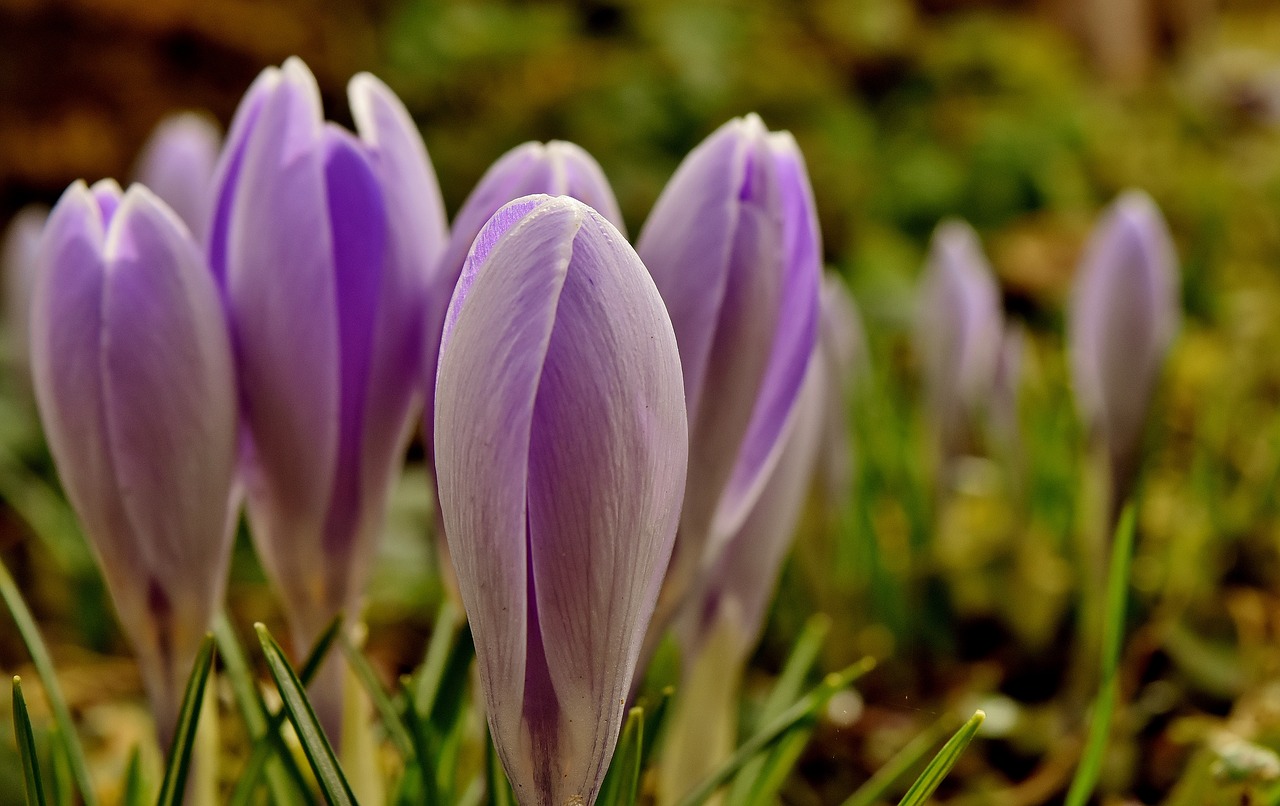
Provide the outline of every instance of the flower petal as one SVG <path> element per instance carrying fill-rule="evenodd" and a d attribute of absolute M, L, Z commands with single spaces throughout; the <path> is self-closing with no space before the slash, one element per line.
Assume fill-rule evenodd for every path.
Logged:
<path fill-rule="evenodd" d="M 529 540 L 538 623 L 541 654 L 530 648 L 525 709 L 530 726 L 534 777 L 545 776 L 537 788 L 553 803 L 593 802 L 619 732 L 641 644 L 671 550 L 683 492 L 687 457 L 687 424 L 676 342 L 664 305 L 642 263 L 618 230 L 592 209 L 577 204 L 585 220 L 576 238 L 537 395 L 529 453 Z M 537 654 L 545 655 L 545 678 L 539 680 L 533 663 Z"/>
<path fill-rule="evenodd" d="M 435 427 L 436 455 L 441 512 L 472 633 L 492 733 L 507 770 L 527 769 L 527 762 L 516 764 L 524 703 L 527 627 L 527 484 L 530 432 L 536 395 L 575 236 L 582 221 L 581 207 L 546 197 L 530 197 L 502 208 L 478 236 L 451 303 L 443 337 L 437 384 L 444 393 L 438 398 Z"/>
<path fill-rule="evenodd" d="M 318 566 L 300 575 L 291 555 L 300 536 L 321 534 L 332 490 L 339 430 L 339 325 L 337 318 L 334 257 L 324 172 L 323 134 L 318 89 L 302 62 L 290 60 L 265 98 L 244 147 L 243 163 L 235 191 L 228 234 L 226 293 L 239 371 L 242 410 L 250 441 L 245 471 L 250 513 L 262 558 L 273 578 L 289 585 L 293 591 L 313 591 L 323 583 L 327 569 L 313 550 L 306 551 L 307 561 Z"/>
<path fill-rule="evenodd" d="M 176 212 L 197 239 L 201 239 L 208 224 L 212 192 L 211 181 L 218 158 L 221 136 L 216 124 L 206 115 L 189 112 L 169 116 L 159 123 L 142 149 L 134 173 L 135 180 L 146 186 Z"/>

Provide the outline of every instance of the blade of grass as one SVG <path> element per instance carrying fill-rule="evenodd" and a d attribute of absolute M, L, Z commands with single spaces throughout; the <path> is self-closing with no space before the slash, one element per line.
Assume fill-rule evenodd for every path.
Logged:
<path fill-rule="evenodd" d="M 279 690 L 289 717 L 297 733 L 305 754 L 328 802 L 334 806 L 355 806 L 356 800 L 311 706 L 299 679 L 288 663 L 282 650 L 263 624 L 257 622 L 254 626 L 262 646 L 269 670 Z"/>
<path fill-rule="evenodd" d="M 866 658 L 840 672 L 828 675 L 822 683 L 761 729 L 738 749 L 720 768 L 705 779 L 678 802 L 678 806 L 700 806 L 735 775 L 747 763 L 772 745 L 785 734 L 814 716 L 835 694 L 874 668 L 876 662 L 871 658 Z"/>
<path fill-rule="evenodd" d="M 644 739 L 644 715 L 642 707 L 633 707 L 629 712 L 621 732 L 618 744 L 602 785 L 597 802 L 604 806 L 634 806 L 637 799 Z"/>
<path fill-rule="evenodd" d="M 942 781 L 954 766 L 963 752 L 975 736 L 985 718 L 985 713 L 979 709 L 947 742 L 935 756 L 899 802 L 899 806 L 923 806 L 933 794 Z"/>
<path fill-rule="evenodd" d="M 753 788 L 747 792 L 745 806 L 763 806 L 779 802 L 777 796 L 812 736 L 816 720 L 816 716 L 806 721 L 808 728 L 800 728 L 790 731 L 779 740 L 764 759 L 753 781 Z"/>
<path fill-rule="evenodd" d="M 642 703 L 646 708 L 646 717 L 643 734 L 646 738 L 642 750 L 640 766 L 641 770 L 646 769 L 653 752 L 658 744 L 661 737 L 661 732 L 670 711 L 669 707 L 675 692 L 674 686 L 666 686 L 659 693 L 657 700 L 652 707 L 648 707 L 647 703 Z"/>
<path fill-rule="evenodd" d="M 255 746 L 267 739 L 269 722 L 266 707 L 262 700 L 250 671 L 247 659 L 233 628 L 225 613 L 221 611 L 214 621 L 213 632 L 226 675 L 230 682 L 232 691 L 250 737 Z M 268 758 L 265 769 L 267 785 L 273 802 L 279 804 L 290 803 L 291 791 L 307 793 L 307 784 L 292 755 L 285 751 Z M 258 778 L 255 773 L 247 783 L 251 792 Z M 246 764 L 246 771 L 239 780 L 245 781 L 251 768 Z M 286 776 L 293 778 L 292 788 Z M 269 748 L 271 742 L 264 742 Z M 278 738 L 278 730 L 274 735 Z"/>
<path fill-rule="evenodd" d="M 831 625 L 831 619 L 823 614 L 817 614 L 808 620 L 796 641 L 785 665 L 763 706 L 758 718 L 758 724 L 764 724 L 775 718 L 791 703 L 799 697 L 806 678 L 815 664 Z M 758 779 L 769 759 L 757 758 L 749 763 L 735 778 L 729 798 L 730 804 L 749 803 L 758 798 Z"/>
<path fill-rule="evenodd" d="M 881 767 L 857 790 L 845 800 L 842 806 L 873 806 L 881 801 L 890 787 L 924 759 L 928 752 L 940 742 L 946 734 L 956 729 L 952 726 L 958 721 L 954 715 L 948 714 L 931 725 L 913 738 L 887 763 Z"/>
<path fill-rule="evenodd" d="M 489 794 L 488 802 L 490 806 L 518 806 L 511 785 L 499 760 L 491 737 L 486 726 L 485 742 L 486 748 L 486 754 L 485 758 L 487 787 Z"/>
<path fill-rule="evenodd" d="M 1092 708 L 1089 732 L 1081 762 L 1074 775 L 1065 801 L 1066 806 L 1084 806 L 1097 784 L 1109 734 L 1111 721 L 1119 693 L 1118 667 L 1124 639 L 1128 585 L 1136 528 L 1136 514 L 1131 502 L 1125 508 L 1119 520 L 1113 542 L 1107 581 L 1106 616 L 1103 627 L 1103 643 L 1101 656 L 1102 682 Z"/>
<path fill-rule="evenodd" d="M 379 715 L 382 726 L 406 763 L 414 762 L 416 755 L 413 741 L 400 718 L 396 708 L 378 680 L 377 675 L 362 652 L 355 646 L 350 637 L 344 632 L 339 638 L 340 647 L 361 684 L 371 699 Z"/>
<path fill-rule="evenodd" d="M 298 792 L 306 803 L 313 803 L 314 799 L 280 734 L 280 729 L 287 718 L 286 712 L 282 709 L 271 714 L 267 719 L 266 732 L 253 746 L 250 756 L 229 800 L 230 806 L 246 806 L 251 803 L 259 779 L 267 763 L 275 753 L 288 768 L 292 768 L 297 776 Z M 305 660 L 299 675 L 303 687 L 310 684 L 336 639 L 342 623 L 342 615 L 338 613 L 320 636 Z"/>
<path fill-rule="evenodd" d="M 461 611 L 446 597 L 439 608 L 425 656 L 413 686 L 413 707 L 422 719 L 430 719 L 459 630 L 464 623 Z"/>
<path fill-rule="evenodd" d="M 13 714 L 15 734 L 23 772 L 27 806 L 45 806 L 46 802 L 42 778 L 39 769 L 37 749 L 28 711 L 22 691 L 20 677 L 14 675 L 12 685 Z"/>
<path fill-rule="evenodd" d="M 86 806 L 96 806 L 97 802 L 83 749 L 78 740 L 71 714 L 58 682 L 51 658 L 32 615 L 7 568 L 0 562 L 0 595 L 14 620 L 44 689 L 73 779 Z"/>
<path fill-rule="evenodd" d="M 211 634 L 202 642 L 186 686 L 159 796 L 157 800 L 157 806 L 177 806 L 183 802 L 186 792 L 186 782 L 190 769 L 190 762 L 203 700 L 212 667 L 214 652 L 214 640 Z"/>
<path fill-rule="evenodd" d="M 125 806 L 143 806 L 147 801 L 145 793 L 145 784 L 143 779 L 140 747 L 135 746 L 131 753 L 126 768 L 122 790 L 121 803 Z"/>

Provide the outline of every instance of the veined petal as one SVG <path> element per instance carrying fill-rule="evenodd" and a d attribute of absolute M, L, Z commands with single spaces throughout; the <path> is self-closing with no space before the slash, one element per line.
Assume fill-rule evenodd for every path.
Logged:
<path fill-rule="evenodd" d="M 324 557 L 329 569 L 328 591 L 334 608 L 345 604 L 349 579 L 361 579 L 373 533 L 362 528 L 366 509 L 381 513 L 383 496 L 370 497 L 363 485 L 366 423 L 371 414 L 366 405 L 380 311 L 381 293 L 387 266 L 388 219 L 379 182 L 357 138 L 330 124 L 324 134 L 325 172 L 329 226 L 333 241 L 334 285 L 338 317 L 339 353 L 339 418 L 337 455 L 322 546 L 313 546 L 309 552 Z"/>
<path fill-rule="evenodd" d="M 528 760 L 521 761 L 528 617 L 527 504 L 528 463 L 534 406 L 576 232 L 582 224 L 582 208 L 564 201 L 535 197 L 518 200 L 499 211 L 477 237 L 446 317 L 438 374 L 438 388 L 449 391 L 437 401 L 435 431 L 438 483 L 443 521 L 473 637 L 494 742 L 508 771 L 528 769 Z"/>
<path fill-rule="evenodd" d="M 249 508 L 261 556 L 273 578 L 310 589 L 321 584 L 325 570 L 318 567 L 304 577 L 284 573 L 287 552 L 315 553 L 295 546 L 305 535 L 320 535 L 331 496 L 339 436 L 339 372 L 340 338 L 336 298 L 334 252 L 327 201 L 320 101 L 314 80 L 300 61 L 289 60 L 265 98 L 247 140 L 231 213 L 227 259 L 226 293 L 239 372 L 242 411 L 251 447 L 245 469 Z"/>
<path fill-rule="evenodd" d="M 371 491 L 385 490 L 398 468 L 414 410 L 423 397 L 422 378 L 433 389 L 439 333 L 428 333 L 427 322 L 431 274 L 436 268 L 448 238 L 447 223 L 436 177 L 419 133 L 398 98 L 381 81 L 366 73 L 353 77 L 348 89 L 352 112 L 385 196 L 388 221 L 387 261 L 380 288 L 372 366 L 369 371 L 364 438 L 363 483 Z M 451 287 L 441 294 L 439 323 L 452 291 Z M 386 494 L 371 492 L 371 497 L 381 502 Z M 433 422 L 434 412 L 429 408 L 424 421 Z"/>
<path fill-rule="evenodd" d="M 729 482 L 717 509 L 709 551 L 713 554 L 718 550 L 717 540 L 725 539 L 739 529 L 771 471 L 781 449 L 783 430 L 797 401 L 817 341 L 821 263 L 821 243 L 816 211 L 803 158 L 789 133 L 768 134 L 766 146 L 755 158 L 772 160 L 780 199 L 776 208 L 780 213 L 784 256 L 779 270 L 766 273 L 780 275 L 777 299 L 768 301 L 776 308 L 776 326 L 766 366 L 747 429 Z M 773 200 L 762 198 L 762 209 L 769 210 Z"/>
<path fill-rule="evenodd" d="M 677 346 L 665 307 L 642 263 L 618 231 L 595 211 L 576 204 L 583 216 L 558 308 L 537 395 L 529 454 L 529 547 L 539 632 L 530 636 L 530 644 L 540 640 L 538 651 L 530 647 L 525 709 L 532 774 L 546 803 L 593 802 L 617 738 L 642 641 L 671 549 L 684 486 L 687 452 L 687 424 Z M 545 678 L 535 674 L 534 658 L 545 658 Z"/>
<path fill-rule="evenodd" d="M 594 207 L 621 229 L 623 224 L 616 200 L 598 164 L 580 147 L 560 140 L 546 144 L 531 142 L 515 147 L 498 159 L 482 177 L 455 217 L 447 246 L 435 267 L 428 304 L 429 351 L 429 356 L 437 354 L 439 336 L 443 325 L 445 310 L 472 244 L 483 226 L 504 204 L 521 197 L 536 194 L 572 196 Z M 429 385 L 427 391 L 427 421 L 429 423 L 435 388 Z"/>
<path fill-rule="evenodd" d="M 219 153 L 221 135 L 216 125 L 207 115 L 190 112 L 173 115 L 161 121 L 143 147 L 134 172 L 135 179 L 155 193 L 184 221 L 197 240 L 201 240 L 209 221 L 213 187 L 211 183 Z"/>

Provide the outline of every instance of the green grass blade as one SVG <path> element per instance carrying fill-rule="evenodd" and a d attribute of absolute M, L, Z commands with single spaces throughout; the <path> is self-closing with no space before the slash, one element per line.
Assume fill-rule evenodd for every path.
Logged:
<path fill-rule="evenodd" d="M 145 782 L 143 778 L 140 748 L 136 745 L 130 755 L 126 768 L 124 780 L 122 787 L 122 796 L 121 800 L 122 806 L 144 806 L 147 802 L 145 787 Z"/>
<path fill-rule="evenodd" d="M 485 759 L 486 765 L 487 788 L 489 793 L 488 806 L 518 806 L 510 783 L 506 775 L 486 726 L 486 733 L 485 737 L 486 753 Z"/>
<path fill-rule="evenodd" d="M 214 652 L 213 635 L 207 635 L 201 645 L 186 686 L 159 796 L 157 800 L 157 806 L 176 806 L 182 803 L 186 793 L 186 782 L 190 769 L 190 762 L 203 700 L 212 667 Z"/>
<path fill-rule="evenodd" d="M 268 737 L 269 717 L 249 668 L 249 664 L 233 628 L 224 611 L 215 618 L 213 632 L 225 674 L 230 683 L 233 694 L 249 735 L 255 747 Z M 278 754 L 266 761 L 265 773 L 268 790 L 274 803 L 289 803 L 296 792 L 307 793 L 307 784 L 292 755 L 286 751 Z M 252 793 L 259 775 L 255 773 L 249 781 L 247 774 L 242 774 L 236 790 L 243 781 Z M 290 786 L 289 778 L 294 780 Z M 246 773 L 250 768 L 246 764 Z"/>
<path fill-rule="evenodd" d="M 674 696 L 675 690 L 674 686 L 666 686 L 659 693 L 657 701 L 651 707 L 645 702 L 640 703 L 645 707 L 646 717 L 643 732 L 645 740 L 642 750 L 640 767 L 642 771 L 647 768 L 653 752 L 658 745 L 667 716 L 670 712 L 669 706 Z"/>
<path fill-rule="evenodd" d="M 751 790 L 746 792 L 745 806 L 767 806 L 778 802 L 778 795 L 811 738 L 816 721 L 816 716 L 803 723 L 809 727 L 795 729 L 785 734 L 775 745 L 763 760 L 757 759 L 759 766 L 755 773 Z"/>
<path fill-rule="evenodd" d="M 799 698 L 806 679 L 816 663 L 831 625 L 831 618 L 823 614 L 817 614 L 808 619 L 789 656 L 758 717 L 759 724 L 766 724 L 784 711 L 787 706 Z M 749 804 L 759 800 L 763 791 L 758 780 L 776 753 L 771 753 L 769 758 L 758 758 L 750 762 L 735 778 L 728 801 L 732 804 Z M 770 770 L 771 775 L 776 776 L 781 772 L 785 779 L 786 771 L 775 767 Z"/>
<path fill-rule="evenodd" d="M 396 708 L 379 681 L 376 673 L 364 655 L 354 644 L 347 634 L 340 635 L 340 647 L 363 687 L 371 699 L 379 715 L 382 726 L 404 760 L 408 763 L 415 761 L 416 755 L 414 743 L 399 715 Z"/>
<path fill-rule="evenodd" d="M 842 806 L 872 806 L 882 801 L 886 792 L 909 771 L 921 762 L 932 749 L 952 730 L 957 719 L 950 714 L 936 721 L 925 730 L 913 738 L 887 763 L 879 769 L 857 790 L 845 800 Z"/>
<path fill-rule="evenodd" d="M 761 729 L 739 748 L 720 768 L 705 779 L 678 802 L 678 806 L 700 806 L 735 775 L 750 761 L 770 747 L 786 734 L 814 717 L 835 694 L 874 668 L 875 660 L 866 658 L 838 673 L 831 674 L 818 686 Z"/>
<path fill-rule="evenodd" d="M 303 685 L 288 663 L 284 653 L 263 624 L 255 623 L 255 628 L 262 646 L 269 670 L 278 687 L 287 712 L 314 773 L 325 797 L 332 806 L 354 806 L 356 800 L 327 739 L 305 694 Z"/>
<path fill-rule="evenodd" d="M 465 622 L 461 611 L 446 597 L 439 609 L 425 656 L 413 686 L 413 707 L 422 719 L 430 719 L 456 642 L 457 634 Z"/>
<path fill-rule="evenodd" d="M 13 711 L 15 734 L 23 772 L 27 806 L 45 806 L 46 802 L 43 784 L 38 762 L 38 753 L 28 711 L 22 691 L 20 677 L 14 676 L 12 686 Z"/>
<path fill-rule="evenodd" d="M 96 806 L 97 802 L 83 749 L 79 743 L 72 718 L 64 696 L 58 683 L 52 661 L 31 613 L 7 568 L 0 562 L 0 595 L 14 620 L 44 689 L 73 779 L 83 801 L 88 806 Z"/>
<path fill-rule="evenodd" d="M 50 800 L 58 806 L 75 806 L 75 792 L 76 786 L 69 762 L 66 757 L 65 744 L 56 736 L 57 730 L 56 724 L 51 731 L 51 750 L 49 755 L 51 771 L 49 783 Z"/>
<path fill-rule="evenodd" d="M 269 715 L 264 735 L 256 741 L 228 802 L 232 806 L 247 806 L 253 802 L 253 795 L 259 779 L 273 756 L 278 757 L 296 781 L 297 791 L 305 803 L 315 803 L 310 790 L 280 734 L 280 729 L 287 717 L 282 709 Z M 303 664 L 298 676 L 304 688 L 310 684 L 336 639 L 342 623 L 342 617 L 340 613 L 331 622 L 315 643 Z M 288 799 L 279 802 L 291 803 Z"/>
<path fill-rule="evenodd" d="M 1119 693 L 1118 672 L 1124 637 L 1126 614 L 1126 601 L 1136 528 L 1136 517 L 1133 505 L 1128 504 L 1119 519 L 1113 544 L 1107 583 L 1106 616 L 1103 629 L 1102 666 L 1102 682 L 1091 711 L 1090 727 L 1081 762 L 1074 775 L 1065 801 L 1066 806 L 1084 806 L 1097 784 L 1109 734 L 1111 721 Z"/>
<path fill-rule="evenodd" d="M 985 719 L 985 713 L 979 710 L 952 736 L 932 760 L 899 802 L 899 806 L 923 806 L 957 762 L 962 754 L 974 737 Z"/>
<path fill-rule="evenodd" d="M 633 806 L 637 801 L 644 739 L 644 708 L 632 707 L 622 729 L 616 750 L 602 785 L 597 802 L 603 806 Z"/>

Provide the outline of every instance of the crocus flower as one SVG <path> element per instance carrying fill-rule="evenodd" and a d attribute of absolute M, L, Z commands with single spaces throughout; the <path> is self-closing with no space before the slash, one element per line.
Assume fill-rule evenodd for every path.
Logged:
<path fill-rule="evenodd" d="M 642 640 L 674 539 L 686 474 L 687 429 L 678 350 L 668 314 L 645 268 L 618 230 L 596 211 L 569 197 L 528 196 L 503 207 L 478 234 L 448 310 L 439 361 L 435 437 L 440 504 L 464 606 L 472 631 L 491 735 L 521 803 L 553 806 L 594 801 L 617 739 Z"/>
<path fill-rule="evenodd" d="M 50 216 L 40 251 L 31 312 L 32 371 L 37 401 L 49 445 L 68 496 L 97 555 L 123 627 L 136 650 L 162 739 L 167 745 L 193 658 L 222 596 L 230 550 L 232 488 L 237 438 L 237 403 L 231 344 L 215 286 L 200 250 L 179 218 L 148 190 L 135 184 L 122 198 L 119 187 L 109 180 L 89 188 L 79 181 L 68 189 Z"/>
<path fill-rule="evenodd" d="M 429 361 L 424 418 L 428 462 L 432 461 L 435 387 L 435 367 L 446 311 L 469 251 L 479 231 L 502 206 L 520 197 L 536 194 L 572 196 L 592 207 L 625 234 L 625 227 L 614 195 L 600 166 L 586 151 L 574 144 L 562 141 L 553 141 L 546 143 L 528 142 L 514 148 L 502 156 L 487 170 L 460 209 L 453 222 L 447 246 L 433 273 L 428 303 L 428 353 Z M 450 560 L 445 556 L 441 562 L 447 586 L 454 587 Z M 442 524 L 437 523 L 440 551 L 447 556 L 447 545 Z"/>
<path fill-rule="evenodd" d="M 1119 507 L 1126 497 L 1138 467 L 1143 430 L 1160 371 L 1180 320 L 1176 255 L 1167 226 L 1153 201 L 1141 191 L 1128 191 L 1113 204 L 1095 228 L 1083 255 L 1068 313 L 1068 341 L 1071 372 L 1077 404 L 1092 441 L 1106 452 L 1112 487 L 1112 507 Z"/>
<path fill-rule="evenodd" d="M 690 477 L 676 546 L 648 645 L 650 649 L 699 576 L 706 573 L 751 510 L 779 453 L 785 424 L 795 405 L 817 336 L 821 246 L 813 200 L 802 156 L 789 133 L 769 133 L 758 117 L 752 115 L 726 123 L 689 154 L 663 191 L 641 233 L 637 247 L 669 309 L 679 344 L 690 427 Z"/>
<path fill-rule="evenodd" d="M 952 460 L 974 449 L 981 416 L 989 402 L 996 371 L 1003 329 L 1000 295 L 993 273 L 983 253 L 977 234 L 963 221 L 943 222 L 934 233 L 922 284 L 917 330 L 926 395 L 936 431 L 939 456 L 944 474 Z"/>
<path fill-rule="evenodd" d="M 385 85 L 364 73 L 349 83 L 350 104 L 360 137 L 323 121 L 320 97 L 314 78 L 301 61 L 292 58 L 279 69 L 266 69 L 250 88 L 237 113 L 215 176 L 216 193 L 208 246 L 212 270 L 221 285 L 237 356 L 245 439 L 241 468 L 253 537 L 267 573 L 281 595 L 296 647 L 303 651 L 339 610 L 353 611 L 369 567 L 389 490 L 398 471 L 419 403 L 426 336 L 423 323 L 428 274 L 444 243 L 445 224 L 435 177 L 419 135 L 405 109 Z M 337 678 L 333 678 L 330 719 L 336 716 Z"/>
<path fill-rule="evenodd" d="M 203 113 L 184 112 L 168 116 L 158 124 L 141 150 L 133 174 L 135 181 L 144 184 L 163 200 L 183 219 L 199 241 L 203 242 L 212 200 L 212 179 L 221 143 L 221 134 L 215 122 Z"/>
<path fill-rule="evenodd" d="M 9 357 L 14 368 L 24 380 L 27 376 L 29 353 L 29 308 L 40 243 L 48 212 L 43 206 L 30 205 L 19 210 L 10 222 L 0 243 L 0 273 L 3 273 L 5 328 L 9 343 Z"/>

